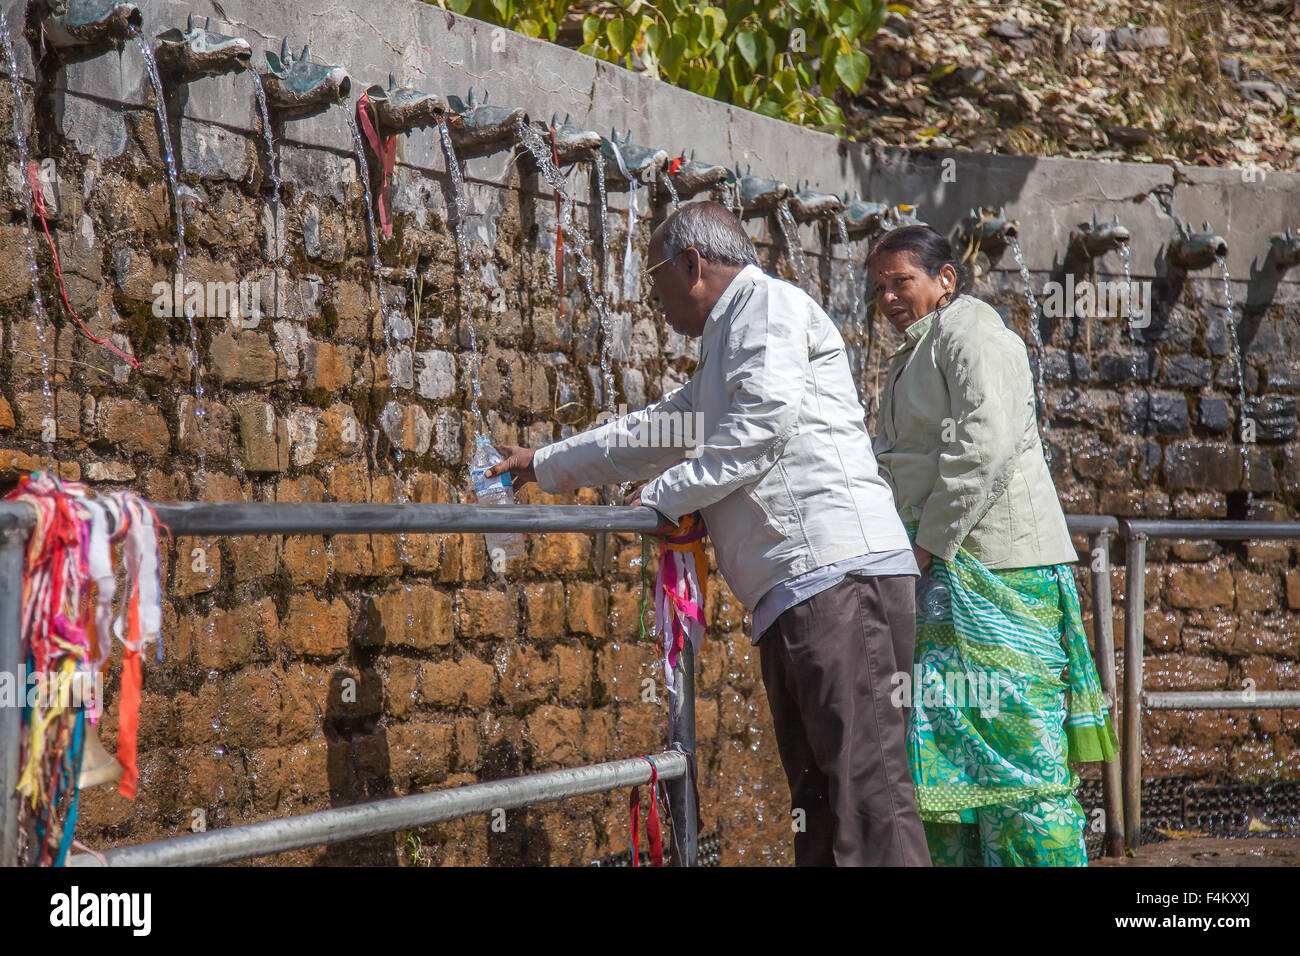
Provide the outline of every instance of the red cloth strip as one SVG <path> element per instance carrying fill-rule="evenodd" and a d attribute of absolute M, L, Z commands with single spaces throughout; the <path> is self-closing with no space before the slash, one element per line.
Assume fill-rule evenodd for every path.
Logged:
<path fill-rule="evenodd" d="M 382 171 L 376 202 L 382 236 L 386 239 L 391 238 L 393 230 L 390 207 L 390 180 L 395 164 L 396 136 L 391 136 L 381 141 L 378 131 L 377 118 L 372 117 L 373 106 L 370 102 L 367 94 L 363 93 L 358 100 L 357 113 L 367 145 L 380 163 Z"/>

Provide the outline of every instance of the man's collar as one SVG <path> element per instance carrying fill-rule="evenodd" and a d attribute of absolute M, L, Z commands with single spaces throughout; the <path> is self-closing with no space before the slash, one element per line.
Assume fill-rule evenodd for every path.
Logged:
<path fill-rule="evenodd" d="M 713 324 L 725 313 L 734 297 L 748 284 L 756 281 L 764 275 L 763 271 L 756 265 L 750 264 L 742 268 L 733 278 L 724 290 L 711 310 L 706 321 L 705 330 Z"/>

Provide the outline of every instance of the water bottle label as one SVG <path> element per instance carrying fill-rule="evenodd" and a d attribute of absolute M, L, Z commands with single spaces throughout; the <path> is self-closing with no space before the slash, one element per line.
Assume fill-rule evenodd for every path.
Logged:
<path fill-rule="evenodd" d="M 486 493 L 490 493 L 504 490 L 510 488 L 509 474 L 505 473 L 491 478 L 485 478 L 486 468 L 471 469 L 471 483 L 476 496 L 482 497 Z"/>

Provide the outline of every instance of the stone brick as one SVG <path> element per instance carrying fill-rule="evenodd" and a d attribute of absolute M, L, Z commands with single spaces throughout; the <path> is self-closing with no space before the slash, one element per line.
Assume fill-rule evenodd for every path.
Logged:
<path fill-rule="evenodd" d="M 262 333 L 245 330 L 236 335 L 226 331 L 214 337 L 208 351 L 207 364 L 226 385 L 264 386 L 284 379 L 284 370 L 271 344 L 269 336 Z"/>
<path fill-rule="evenodd" d="M 471 656 L 467 656 L 458 661 L 424 662 L 419 666 L 421 699 L 424 703 L 436 706 L 482 708 L 490 704 L 497 671 L 492 666 Z"/>
<path fill-rule="evenodd" d="M 221 703 L 225 717 L 223 741 L 231 746 L 257 747 L 276 738 L 280 722 L 281 700 L 275 673 L 271 668 L 246 668 L 235 673 L 221 685 Z"/>
<path fill-rule="evenodd" d="M 245 583 L 276 572 L 281 567 L 280 552 L 282 539 L 277 536 L 240 536 L 226 539 L 226 545 L 231 551 L 231 574 L 236 583 Z"/>
<path fill-rule="evenodd" d="M 417 698 L 417 682 L 421 665 L 415 661 L 400 657 L 393 657 L 386 660 L 386 677 L 384 683 L 384 708 L 387 713 L 398 720 L 405 720 L 412 714 Z"/>
<path fill-rule="evenodd" d="M 533 749 L 533 765 L 539 769 L 551 766 L 573 764 L 581 761 L 583 754 L 581 743 L 583 732 L 583 716 L 581 711 L 549 705 L 540 707 L 526 719 L 524 739 Z"/>
<path fill-rule="evenodd" d="M 513 638 L 517 635 L 518 623 L 517 597 L 515 591 L 480 591 L 462 590 L 456 594 L 456 633 L 462 638 L 502 637 Z"/>
<path fill-rule="evenodd" d="M 1240 486 L 1242 477 L 1242 459 L 1240 449 L 1224 445 L 1214 445 L 1192 442 L 1181 442 L 1166 448 L 1164 465 L 1166 480 L 1170 488 L 1208 488 L 1234 490 Z"/>
<path fill-rule="evenodd" d="M 1151 691 L 1168 690 L 1219 690 L 1224 688 L 1228 675 L 1228 666 L 1226 662 L 1181 654 L 1169 654 L 1146 658 L 1144 662 L 1143 681 L 1144 688 Z"/>
<path fill-rule="evenodd" d="M 500 686 L 502 699 L 509 707 L 545 700 L 549 697 L 558 676 L 558 659 L 553 656 L 547 658 L 538 650 L 521 644 L 508 652 L 505 668 L 501 677 Z"/>
<path fill-rule="evenodd" d="M 1179 393 L 1151 393 L 1143 391 L 1125 396 L 1123 400 L 1123 412 L 1122 423 L 1126 431 L 1139 434 L 1177 435 L 1185 433 L 1189 427 L 1187 399 Z"/>
<path fill-rule="evenodd" d="M 350 610 L 342 599 L 321 600 L 309 594 L 296 594 L 291 596 L 284 624 L 284 642 L 292 654 L 309 657 L 335 657 L 347 649 L 349 638 Z"/>
<path fill-rule="evenodd" d="M 476 720 L 472 718 L 457 718 L 454 725 L 455 753 L 455 765 L 456 769 L 473 768 L 479 763 L 479 734 Z"/>
<path fill-rule="evenodd" d="M 215 608 L 201 627 L 197 627 L 191 640 L 200 666 L 210 669 L 231 670 L 242 667 L 251 661 L 256 643 L 260 638 L 268 647 L 278 638 L 279 622 L 274 604 L 268 598 L 239 604 L 231 610 Z"/>
<path fill-rule="evenodd" d="M 537 582 L 524 585 L 523 589 L 525 605 L 525 634 L 531 640 L 558 638 L 564 634 L 564 617 L 565 605 L 563 584 L 556 582 Z"/>
<path fill-rule="evenodd" d="M 633 585 L 614 584 L 610 589 L 609 610 L 610 629 L 608 636 L 621 639 L 638 637 L 640 633 L 639 617 L 641 601 L 641 588 L 639 584 Z M 654 624 L 653 594 L 651 592 L 652 585 L 647 585 L 646 606 L 646 625 L 647 629 Z"/>
<path fill-rule="evenodd" d="M 1255 440 L 1264 442 L 1285 441 L 1289 440 L 1294 436 L 1296 428 L 1296 400 L 1294 396 L 1268 395 L 1246 402 L 1245 417 L 1255 423 Z"/>
<path fill-rule="evenodd" d="M 388 728 L 387 735 L 391 775 L 395 786 L 402 791 L 438 782 L 449 771 L 453 736 L 452 727 L 436 723 L 403 723 Z"/>
<path fill-rule="evenodd" d="M 320 585 L 326 581 L 331 569 L 331 554 L 325 543 L 325 539 L 318 535 L 304 535 L 302 536 L 288 536 L 283 539 L 282 554 L 283 566 L 288 570 L 291 580 L 296 584 Z"/>
<path fill-rule="evenodd" d="M 594 653 L 581 645 L 570 646 L 561 644 L 553 648 L 552 656 L 556 666 L 556 688 L 558 697 L 562 700 L 569 700 L 580 703 L 588 699 L 594 668 Z"/>
<path fill-rule="evenodd" d="M 331 394 L 347 388 L 352 384 L 357 351 L 354 347 L 344 345 L 337 346 L 328 342 L 313 341 L 306 347 L 306 359 L 304 365 L 304 386 L 310 389 L 321 389 Z"/>
<path fill-rule="evenodd" d="M 317 427 L 317 456 L 326 459 L 351 455 L 361 450 L 365 431 L 351 405 L 344 403 L 335 403 L 321 414 Z"/>
<path fill-rule="evenodd" d="M 236 411 L 242 456 L 245 468 L 251 472 L 279 472 L 288 468 L 291 446 L 284 421 L 278 417 L 273 406 L 264 402 L 253 400 L 243 402 Z"/>
<path fill-rule="evenodd" d="M 452 600 L 447 594 L 426 586 L 406 585 L 389 592 L 364 598 L 358 633 L 368 643 L 389 646 L 408 646 L 423 650 L 451 643 L 453 638 L 452 623 Z"/>
<path fill-rule="evenodd" d="M 217 538 L 177 537 L 169 592 L 179 596 L 188 596 L 215 588 L 221 580 L 222 572 L 221 554 Z"/>
<path fill-rule="evenodd" d="M 558 534 L 536 534 L 528 536 L 529 556 L 529 567 L 542 576 L 580 573 L 588 571 L 590 567 L 591 551 L 591 541 L 586 535 Z"/>
<path fill-rule="evenodd" d="M 1243 660 L 1241 672 L 1243 679 L 1254 680 L 1256 690 L 1275 689 L 1294 689 L 1300 686 L 1300 664 L 1292 661 L 1280 661 L 1266 656 L 1253 656 Z"/>
<path fill-rule="evenodd" d="M 346 575 L 368 575 L 372 573 L 374 563 L 370 535 L 332 535 L 328 548 L 332 555 L 331 566 L 334 572 Z"/>
<path fill-rule="evenodd" d="M 596 637 L 605 637 L 608 632 L 609 595 L 605 588 L 597 584 L 574 583 L 567 586 L 568 626 L 571 631 Z"/>
<path fill-rule="evenodd" d="M 1242 570 L 1234 571 L 1234 577 L 1238 611 L 1266 611 L 1278 607 L 1277 583 L 1275 574 L 1259 574 Z"/>
<path fill-rule="evenodd" d="M 164 417 L 156 406 L 114 397 L 105 397 L 96 404 L 96 437 L 119 447 L 126 454 L 142 453 L 152 458 L 162 458 L 169 450 L 171 438 Z"/>
<path fill-rule="evenodd" d="M 1232 572 L 1220 562 L 1211 564 L 1189 567 L 1176 567 L 1170 571 L 1165 591 L 1165 599 L 1172 608 L 1204 608 L 1218 606 L 1233 607 L 1234 585 Z"/>

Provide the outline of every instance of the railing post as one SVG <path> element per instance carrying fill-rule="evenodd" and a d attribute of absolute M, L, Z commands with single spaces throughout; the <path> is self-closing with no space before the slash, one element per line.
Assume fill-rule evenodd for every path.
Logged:
<path fill-rule="evenodd" d="M 697 866 L 698 846 L 698 812 L 695 776 L 696 771 L 695 698 L 695 664 L 691 642 L 687 639 L 679 653 L 674 675 L 677 693 L 670 696 L 670 748 L 683 751 L 687 759 L 687 774 L 667 783 L 672 814 L 673 858 L 675 866 Z"/>
<path fill-rule="evenodd" d="M 15 530 L 0 530 L 0 680 L 13 680 L 14 700 L 8 702 L 0 701 L 0 866 L 18 865 L 18 818 L 19 800 L 16 791 L 19 774 L 19 754 L 21 749 L 23 702 L 26 698 L 25 657 L 21 639 L 21 604 L 24 549 L 27 532 Z"/>
<path fill-rule="evenodd" d="M 1130 852 L 1137 853 L 1141 845 L 1140 832 L 1142 763 L 1142 700 L 1144 638 L 1146 533 L 1132 531 L 1127 521 L 1123 524 L 1126 540 L 1126 566 L 1123 739 L 1122 743 L 1124 838 Z"/>
<path fill-rule="evenodd" d="M 1108 528 L 1090 537 L 1090 549 L 1092 556 L 1091 586 L 1094 621 L 1094 638 L 1100 683 L 1108 706 L 1113 726 L 1118 724 L 1118 705 L 1111 588 L 1110 541 L 1113 532 Z M 1105 821 L 1104 854 L 1111 857 L 1123 857 L 1123 823 L 1122 776 L 1119 760 L 1102 765 L 1102 790 Z"/>

